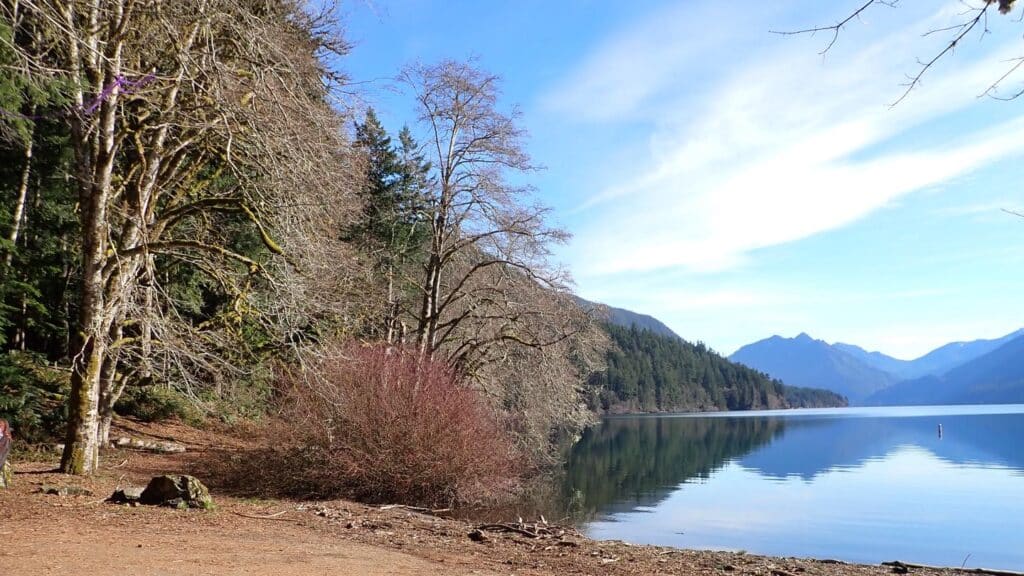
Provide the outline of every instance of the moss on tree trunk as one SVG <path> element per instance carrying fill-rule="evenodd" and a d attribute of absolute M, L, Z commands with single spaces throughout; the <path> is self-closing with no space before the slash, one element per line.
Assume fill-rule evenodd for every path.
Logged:
<path fill-rule="evenodd" d="M 69 405 L 68 433 L 60 467 L 62 472 L 72 474 L 92 474 L 99 465 L 98 409 L 100 372 L 103 356 L 103 347 L 94 340 L 86 344 L 86 356 L 82 361 L 84 365 L 76 368 L 72 374 L 72 390 Z"/>

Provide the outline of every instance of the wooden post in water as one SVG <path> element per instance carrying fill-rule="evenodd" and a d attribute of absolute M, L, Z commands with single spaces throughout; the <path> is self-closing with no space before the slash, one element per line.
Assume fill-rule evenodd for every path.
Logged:
<path fill-rule="evenodd" d="M 941 423 L 939 423 L 938 426 L 938 437 L 940 440 L 943 436 L 943 428 Z"/>

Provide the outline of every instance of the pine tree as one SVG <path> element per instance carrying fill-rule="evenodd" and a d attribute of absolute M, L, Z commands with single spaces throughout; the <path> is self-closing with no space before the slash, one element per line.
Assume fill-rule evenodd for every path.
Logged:
<path fill-rule="evenodd" d="M 355 147 L 364 154 L 366 165 L 366 183 L 361 193 L 364 204 L 364 218 L 349 231 L 348 237 L 372 255 L 375 269 L 381 273 L 386 283 L 387 298 L 384 319 L 384 337 L 387 342 L 394 343 L 403 338 L 405 330 L 401 321 L 404 286 L 402 272 L 419 254 L 427 234 L 423 208 L 423 201 L 430 165 L 423 159 L 408 127 L 402 127 L 397 148 L 372 109 L 367 110 L 363 122 L 355 124 Z"/>

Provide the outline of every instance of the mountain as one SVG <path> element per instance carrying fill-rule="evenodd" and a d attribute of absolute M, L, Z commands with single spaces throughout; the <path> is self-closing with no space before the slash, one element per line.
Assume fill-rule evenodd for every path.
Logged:
<path fill-rule="evenodd" d="M 888 389 L 879 391 L 867 399 L 867 403 L 878 405 L 974 404 L 1007 403 L 1024 403 L 1024 335 L 1016 332 L 1017 336 L 988 352 L 948 371 L 941 375 L 931 375 L 898 383 Z M 935 358 L 954 358 L 964 349 L 957 343 L 940 348 L 935 352 L 944 351 Z"/>
<path fill-rule="evenodd" d="M 879 352 L 869 352 L 855 345 L 840 343 L 835 343 L 834 347 L 855 357 L 859 360 L 878 369 L 888 372 L 902 379 L 914 379 L 929 375 L 940 375 L 954 368 L 993 351 L 1017 337 L 1024 336 L 1023 328 L 1000 338 L 992 339 L 982 339 L 965 342 L 955 342 L 947 344 L 913 360 L 903 360 L 894 358 Z"/>
<path fill-rule="evenodd" d="M 578 297 L 576 299 L 580 305 L 589 310 L 595 310 L 605 318 L 609 323 L 626 328 L 633 326 L 651 331 L 657 334 L 677 338 L 682 338 L 663 323 L 652 316 L 585 300 Z"/>
<path fill-rule="evenodd" d="M 731 362 L 700 343 L 694 344 L 677 337 L 661 334 L 633 325 L 626 327 L 608 323 L 606 329 L 613 344 L 607 355 L 608 369 L 592 382 L 597 392 L 598 409 L 607 412 L 660 412 L 768 409 L 797 407 L 844 406 L 847 401 L 834 392 L 792 387 L 751 368 Z"/>
<path fill-rule="evenodd" d="M 1024 328 L 1006 335 L 1000 338 L 987 340 L 982 339 L 966 342 L 954 342 L 940 347 L 911 362 L 918 368 L 919 375 L 934 374 L 942 374 L 954 368 L 987 354 L 1024 335 Z"/>
<path fill-rule="evenodd" d="M 858 404 L 874 393 L 894 384 L 900 378 L 868 363 L 857 355 L 812 338 L 804 332 L 794 338 L 775 336 L 744 346 L 731 355 L 729 359 L 766 373 L 793 386 L 823 388 L 845 396 L 853 404 Z"/>
<path fill-rule="evenodd" d="M 836 342 L 832 347 L 853 357 L 867 365 L 891 374 L 901 379 L 912 378 L 924 375 L 929 372 L 918 372 L 913 361 L 898 359 L 876 351 L 868 351 L 856 345 Z"/>

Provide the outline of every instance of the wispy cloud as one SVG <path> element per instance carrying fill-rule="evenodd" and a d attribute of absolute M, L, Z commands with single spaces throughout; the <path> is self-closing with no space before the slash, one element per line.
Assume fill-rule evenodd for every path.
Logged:
<path fill-rule="evenodd" d="M 908 62 L 902 55 L 928 53 L 935 40 L 919 38 L 922 31 L 948 23 L 957 13 L 946 6 L 936 13 L 914 14 L 897 28 L 872 36 L 869 30 L 821 58 L 810 43 L 771 37 L 762 29 L 744 29 L 743 22 L 707 30 L 708 22 L 723 22 L 721 3 L 709 2 L 696 6 L 689 3 L 657 14 L 601 45 L 546 97 L 548 106 L 576 123 L 648 122 L 647 137 L 622 141 L 622 147 L 645 147 L 649 163 L 622 167 L 621 177 L 595 193 L 583 206 L 586 224 L 577 229 L 572 266 L 581 277 L 679 267 L 694 271 L 719 271 L 741 265 L 756 249 L 787 243 L 850 224 L 916 191 L 940 185 L 996 160 L 1024 153 L 1024 115 L 1005 109 L 999 120 L 970 123 L 954 137 L 905 145 L 900 140 L 938 118 L 956 117 L 966 108 L 991 105 L 976 98 L 1017 52 L 991 43 L 984 58 L 962 57 L 937 72 L 902 105 L 890 109 Z"/>

